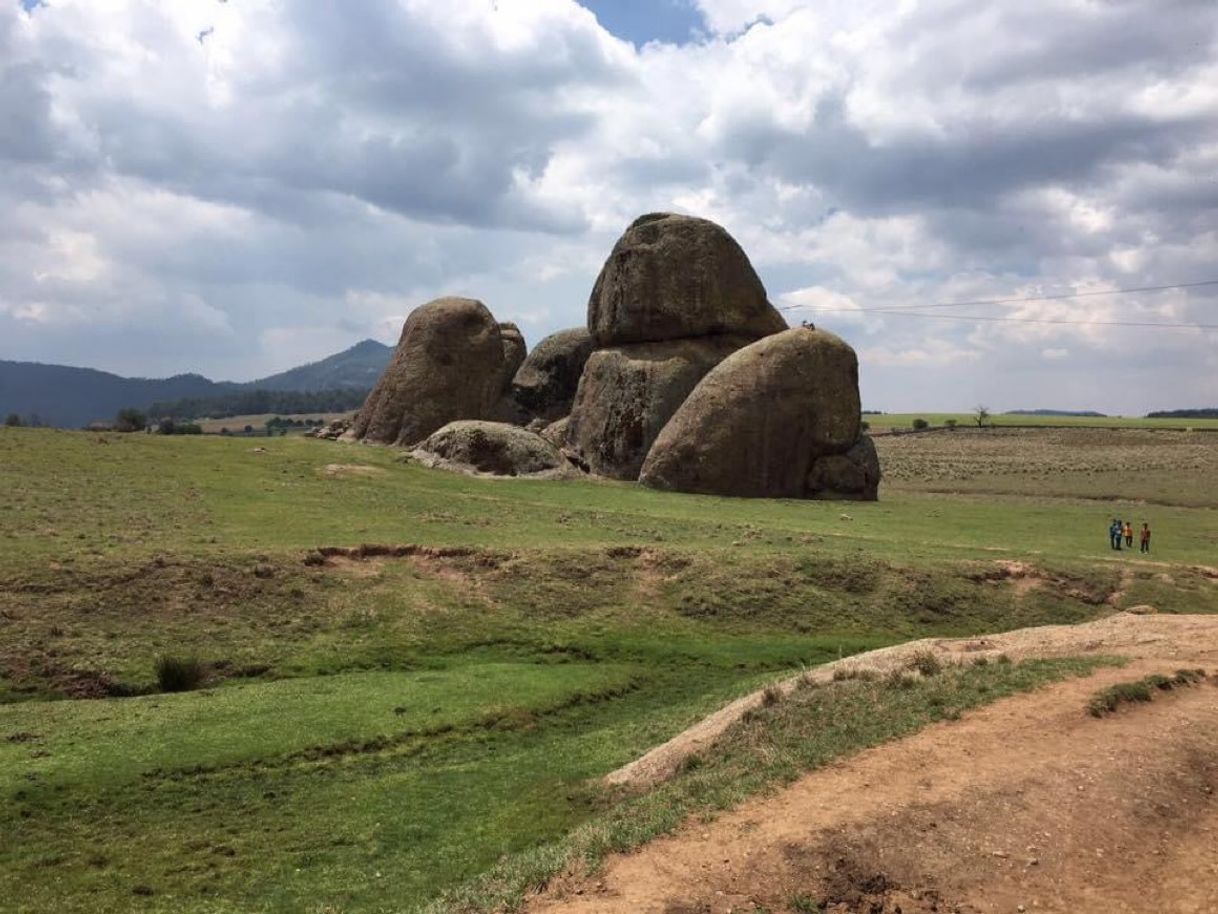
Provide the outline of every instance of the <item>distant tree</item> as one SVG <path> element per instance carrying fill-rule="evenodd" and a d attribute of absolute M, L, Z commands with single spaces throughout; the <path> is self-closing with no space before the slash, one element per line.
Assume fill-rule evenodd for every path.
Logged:
<path fill-rule="evenodd" d="M 198 423 L 183 423 L 177 425 L 175 433 L 179 435 L 199 435 L 203 434 L 203 429 Z"/>
<path fill-rule="evenodd" d="M 912 420 L 912 427 L 916 430 L 926 430 L 929 426 L 929 422 L 925 419 L 920 417 Z"/>
<path fill-rule="evenodd" d="M 954 430 L 958 424 L 958 420 L 954 418 L 947 418 L 944 423 L 947 428 Z"/>
<path fill-rule="evenodd" d="M 861 422 L 861 427 L 862 431 L 868 431 L 870 428 L 870 423 L 865 420 Z"/>
<path fill-rule="evenodd" d="M 21 417 L 15 413 L 11 413 L 6 416 L 4 424 L 7 427 L 20 427 L 22 423 Z"/>
<path fill-rule="evenodd" d="M 157 432 L 163 435 L 173 435 L 177 433 L 177 426 L 175 422 L 172 418 L 164 418 L 158 423 Z"/>
<path fill-rule="evenodd" d="M 979 428 L 984 427 L 990 421 L 990 413 L 988 409 L 985 405 L 978 405 L 974 411 L 973 418 Z"/>
<path fill-rule="evenodd" d="M 244 426 L 243 431 L 246 434 L 252 434 L 254 430 L 252 425 L 248 424 Z"/>
<path fill-rule="evenodd" d="M 137 409 L 129 407 L 120 410 L 116 416 L 115 425 L 115 430 L 121 432 L 135 432 L 144 430 L 147 426 L 147 419 L 144 413 Z"/>

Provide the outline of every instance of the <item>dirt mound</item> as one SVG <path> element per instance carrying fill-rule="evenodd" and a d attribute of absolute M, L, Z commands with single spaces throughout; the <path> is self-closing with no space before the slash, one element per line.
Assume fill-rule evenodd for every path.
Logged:
<path fill-rule="evenodd" d="M 1211 644 L 1218 654 L 1218 616 L 1150 616 L 1125 612 L 1089 623 L 1028 628 L 982 638 L 948 639 L 924 639 L 861 654 L 818 667 L 812 672 L 775 684 L 782 693 L 789 693 L 805 679 L 820 683 L 830 682 L 836 677 L 873 673 L 882 675 L 907 666 L 912 657 L 930 650 L 947 663 L 971 662 L 979 657 L 1016 659 L 1100 653 L 1169 658 L 1189 656 L 1194 638 L 1200 644 Z M 642 787 L 660 782 L 671 776 L 687 757 L 707 747 L 750 709 L 763 705 L 765 690 L 760 690 L 731 703 L 635 761 L 607 775 L 604 782 L 614 786 Z M 1002 563 L 1006 570 L 1019 563 Z"/>
<path fill-rule="evenodd" d="M 842 662 L 886 669 L 912 650 L 934 649 L 946 660 L 1002 651 L 1013 657 L 1116 652 L 1135 658 L 1127 668 L 1113 668 L 1002 701 L 806 775 L 787 789 L 748 802 L 709 825 L 695 823 L 628 856 L 612 858 L 592 886 L 575 881 L 531 901 L 530 911 L 633 912 L 825 911 L 846 914 L 1045 912 L 1061 914 L 1141 914 L 1148 911 L 1207 912 L 1218 910 L 1218 690 L 1210 683 L 1161 695 L 1152 702 L 1097 720 L 1083 711 L 1089 699 L 1100 688 L 1185 666 L 1213 667 L 1218 660 L 1218 617 L 1120 616 L 1081 626 L 1052 626 L 975 639 L 918 642 Z"/>

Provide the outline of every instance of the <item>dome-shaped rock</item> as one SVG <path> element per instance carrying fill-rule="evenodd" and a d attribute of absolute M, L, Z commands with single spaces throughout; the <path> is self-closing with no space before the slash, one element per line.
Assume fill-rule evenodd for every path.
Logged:
<path fill-rule="evenodd" d="M 659 212 L 638 218 L 616 243 L 595 284 L 588 306 L 588 326 L 598 346 L 655 341 L 731 333 L 754 339 L 787 329 L 786 322 L 767 300 L 766 291 L 741 247 L 723 228 L 709 220 Z"/>
<path fill-rule="evenodd" d="M 450 297 L 438 299 L 416 308 L 407 319 L 393 358 L 358 414 L 348 437 L 379 443 L 414 446 L 438 428 L 456 419 L 477 419 L 488 415 L 503 387 L 504 346 L 499 325 L 484 304 L 472 299 Z"/>
<path fill-rule="evenodd" d="M 857 358 L 852 348 L 833 334 L 808 328 L 796 328 L 757 341 L 728 357 L 702 379 L 660 434 L 648 454 L 640 475 L 642 483 L 657 488 L 688 492 L 757 497 L 804 497 L 812 463 L 823 455 L 846 453 L 858 440 L 861 426 Z"/>
<path fill-rule="evenodd" d="M 619 346 L 596 350 L 586 364 L 567 426 L 567 447 L 592 473 L 619 479 L 636 480 L 644 459 L 662 429 L 706 373 L 748 340 L 721 336 Z"/>

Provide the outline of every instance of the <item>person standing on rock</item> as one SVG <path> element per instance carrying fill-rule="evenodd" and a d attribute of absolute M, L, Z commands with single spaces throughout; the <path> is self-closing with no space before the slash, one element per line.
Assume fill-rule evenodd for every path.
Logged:
<path fill-rule="evenodd" d="M 1133 542 L 1133 527 L 1131 522 L 1126 521 L 1123 530 L 1125 541 L 1125 546 L 1132 550 Z"/>
<path fill-rule="evenodd" d="M 1151 532 L 1148 523 L 1144 522 L 1141 529 L 1140 538 L 1140 553 L 1150 553 L 1150 548 Z"/>

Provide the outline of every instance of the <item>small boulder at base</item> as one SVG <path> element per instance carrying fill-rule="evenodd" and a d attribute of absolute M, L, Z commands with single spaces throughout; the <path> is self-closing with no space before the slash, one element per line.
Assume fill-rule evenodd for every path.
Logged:
<path fill-rule="evenodd" d="M 806 495 L 811 498 L 873 501 L 877 499 L 881 473 L 878 455 L 873 440 L 868 436 L 862 435 L 853 447 L 843 454 L 825 455 L 814 460 L 808 475 Z"/>
<path fill-rule="evenodd" d="M 500 327 L 484 304 L 476 300 L 463 298 L 441 298 L 416 308 L 408 318 L 391 361 L 358 414 L 353 427 L 345 437 L 383 444 L 415 445 L 442 426 L 456 419 L 479 419 L 488 416 L 503 388 L 504 347 Z"/>
<path fill-rule="evenodd" d="M 566 446 L 567 434 L 569 423 L 569 417 L 563 417 L 545 426 L 539 433 L 544 439 L 560 450 Z"/>
<path fill-rule="evenodd" d="M 616 243 L 595 283 L 588 305 L 588 326 L 598 346 L 657 341 L 722 334 L 736 334 L 755 339 L 784 330 L 788 324 L 769 302 L 764 287 L 740 245 L 722 227 L 708 220 L 669 213 L 656 213 L 637 218 Z"/>
<path fill-rule="evenodd" d="M 554 446 L 537 434 L 511 424 L 480 421 L 457 421 L 448 424 L 434 433 L 411 452 L 411 456 L 428 466 L 469 473 L 505 476 L 557 477 L 576 474 L 575 470 Z"/>
<path fill-rule="evenodd" d="M 569 414 L 586 361 L 594 348 L 591 336 L 585 327 L 559 331 L 541 340 L 520 366 L 512 381 L 513 397 L 521 407 L 531 415 L 548 420 L 554 420 Z"/>
<path fill-rule="evenodd" d="M 823 331 L 799 327 L 760 340 L 730 355 L 702 379 L 652 444 L 639 479 L 650 487 L 677 491 L 749 497 L 805 497 L 810 468 L 818 457 L 849 452 L 859 439 L 861 424 L 857 358 L 852 348 L 838 337 Z"/>
<path fill-rule="evenodd" d="M 748 340 L 723 336 L 617 346 L 594 351 L 585 366 L 567 428 L 567 447 L 591 473 L 623 480 L 636 480 L 644 459 L 662 429 L 706 373 Z"/>

